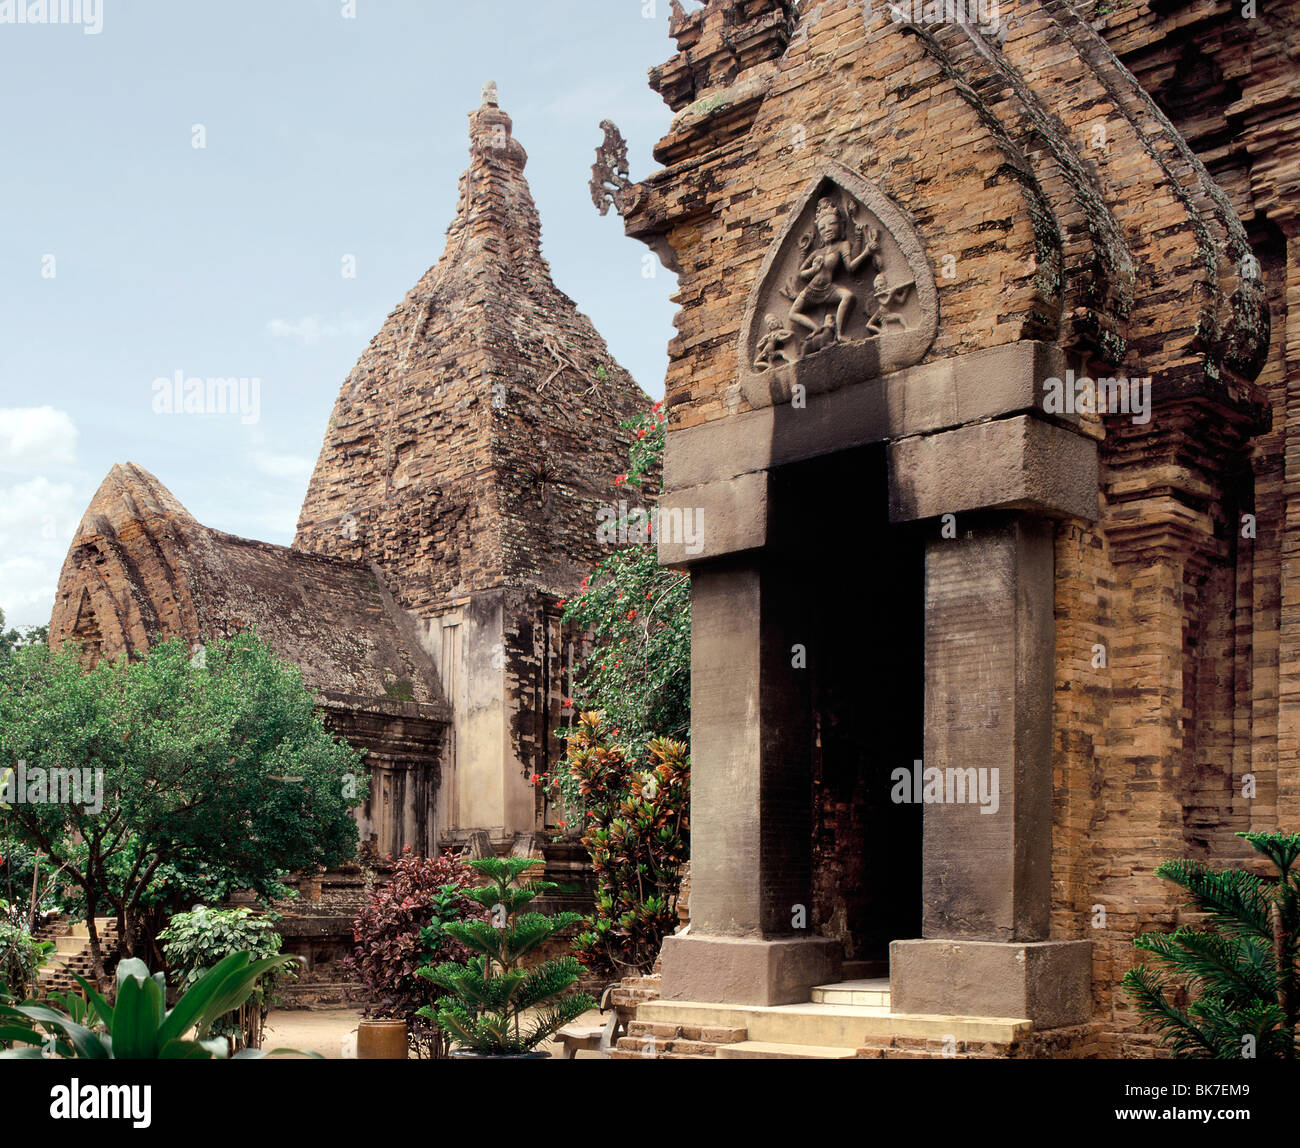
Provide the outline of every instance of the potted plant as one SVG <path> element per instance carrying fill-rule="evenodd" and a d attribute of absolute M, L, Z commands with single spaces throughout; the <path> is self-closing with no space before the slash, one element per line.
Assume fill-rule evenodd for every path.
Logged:
<path fill-rule="evenodd" d="M 444 930 L 473 954 L 465 962 L 445 962 L 434 968 L 421 968 L 417 974 L 447 993 L 435 1006 L 420 1008 L 420 1015 L 435 1021 L 459 1047 L 455 1055 L 488 1058 L 543 1056 L 535 1046 L 581 1014 L 597 1005 L 587 993 L 566 994 L 579 978 L 582 968 L 572 954 L 523 967 L 523 957 L 581 919 L 579 913 L 519 913 L 534 898 L 557 887 L 553 882 L 534 881 L 521 886 L 516 884 L 521 875 L 541 862 L 535 857 L 513 857 L 473 860 L 467 864 L 488 880 L 484 886 L 464 891 L 464 895 L 488 911 L 488 919 L 447 924 Z"/>
<path fill-rule="evenodd" d="M 394 867 L 391 879 L 374 890 L 368 903 L 353 924 L 354 952 L 343 964 L 364 990 L 368 1002 L 358 1029 L 357 1051 L 358 1059 L 406 1059 L 409 1050 L 418 1058 L 444 1058 L 447 1054 L 445 1033 L 418 1013 L 422 1006 L 435 1006 L 441 990 L 415 975 L 418 969 L 469 955 L 446 931 L 447 924 L 482 913 L 478 906 L 465 899 L 465 890 L 473 885 L 474 875 L 457 855 L 449 852 L 438 858 L 419 857 L 407 845 Z"/>

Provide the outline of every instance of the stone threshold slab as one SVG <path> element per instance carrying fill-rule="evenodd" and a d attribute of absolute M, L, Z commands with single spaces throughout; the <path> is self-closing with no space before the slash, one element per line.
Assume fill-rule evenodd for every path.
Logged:
<path fill-rule="evenodd" d="M 656 1000 L 638 1006 L 637 1021 L 746 1029 L 750 1041 L 855 1048 L 871 1037 L 906 1036 L 1006 1043 L 1025 1038 L 1034 1028 L 1028 1019 L 892 1013 L 885 1007 L 818 1004 L 812 1003 L 774 1006 L 710 1004 L 697 1002 Z"/>

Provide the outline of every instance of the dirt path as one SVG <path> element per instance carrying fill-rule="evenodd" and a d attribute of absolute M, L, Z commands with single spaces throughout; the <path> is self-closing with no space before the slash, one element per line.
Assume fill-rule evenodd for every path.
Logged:
<path fill-rule="evenodd" d="M 267 1049 L 288 1048 L 317 1053 L 327 1059 L 343 1059 L 343 1041 L 350 1038 L 354 1040 L 361 1014 L 355 1007 L 309 1010 L 273 1010 L 268 1017 L 263 1045 Z M 604 1018 L 593 1009 L 574 1023 L 585 1025 L 603 1024 Z M 554 1057 L 559 1055 L 560 1047 L 556 1042 L 546 1042 L 540 1047 Z M 599 1052 L 582 1051 L 577 1054 L 578 1059 L 600 1059 Z"/>

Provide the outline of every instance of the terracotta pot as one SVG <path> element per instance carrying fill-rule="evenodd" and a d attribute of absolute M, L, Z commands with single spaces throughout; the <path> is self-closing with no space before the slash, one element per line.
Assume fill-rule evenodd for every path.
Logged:
<path fill-rule="evenodd" d="M 359 1024 L 357 1039 L 357 1059 L 408 1059 L 407 1025 L 405 1020 L 370 1020 L 362 1019 Z"/>

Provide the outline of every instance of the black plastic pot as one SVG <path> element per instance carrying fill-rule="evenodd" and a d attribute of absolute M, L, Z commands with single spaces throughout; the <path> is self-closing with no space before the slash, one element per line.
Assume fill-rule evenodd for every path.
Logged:
<path fill-rule="evenodd" d="M 501 1053 L 493 1054 L 460 1049 L 452 1051 L 450 1055 L 452 1059 L 470 1059 L 475 1060 L 482 1059 L 495 1060 L 500 1059 L 504 1060 L 523 1059 L 548 1059 L 548 1054 L 541 1051 L 532 1051 L 520 1053 Z"/>

